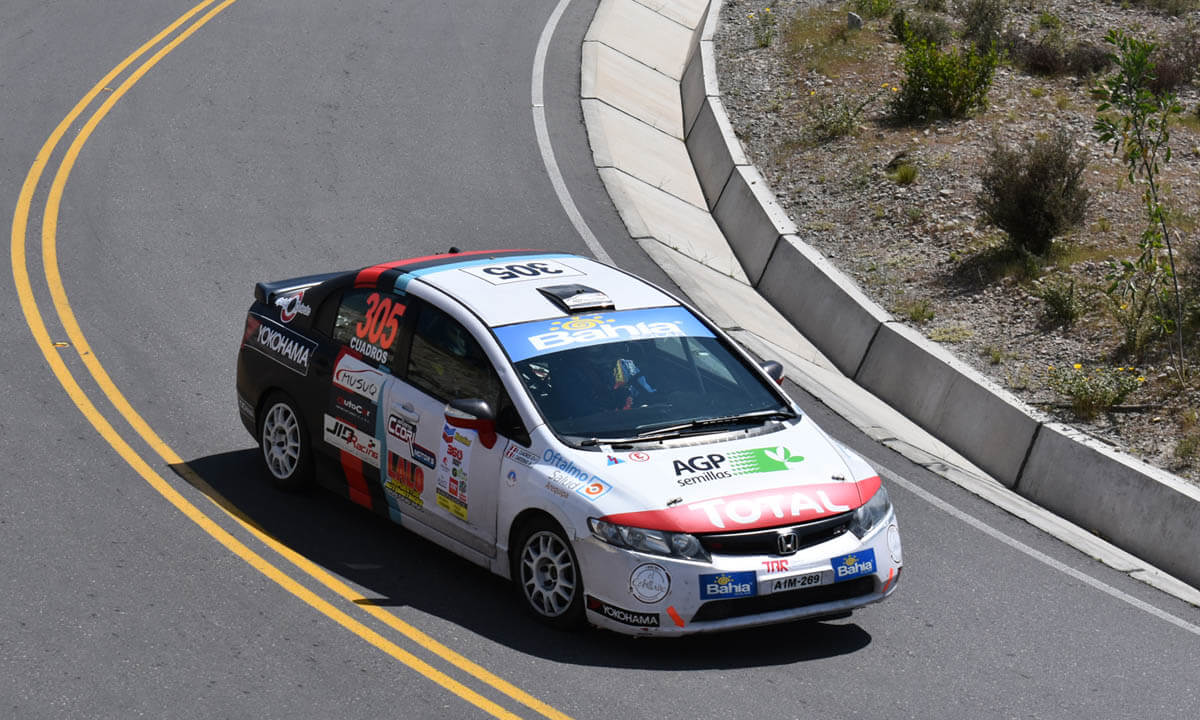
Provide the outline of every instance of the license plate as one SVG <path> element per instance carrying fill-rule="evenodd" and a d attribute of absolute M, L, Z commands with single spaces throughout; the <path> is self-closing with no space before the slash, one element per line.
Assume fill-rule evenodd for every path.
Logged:
<path fill-rule="evenodd" d="M 766 592 L 772 593 L 783 592 L 817 586 L 823 584 L 823 573 L 819 572 L 805 574 L 778 578 L 769 580 L 764 583 Z"/>

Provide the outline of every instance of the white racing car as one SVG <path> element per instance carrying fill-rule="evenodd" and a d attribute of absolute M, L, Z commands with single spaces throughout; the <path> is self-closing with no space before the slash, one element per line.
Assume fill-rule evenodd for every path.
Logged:
<path fill-rule="evenodd" d="M 545 622 L 564 627 L 587 621 L 622 633 L 678 635 L 845 614 L 894 592 L 903 562 L 896 517 L 878 475 L 864 460 L 820 431 L 777 386 L 783 374 L 778 363 L 757 364 L 711 322 L 661 289 L 618 269 L 578 256 L 517 250 L 449 254 L 257 285 L 239 355 L 237 384 L 241 419 L 258 440 L 270 479 L 286 488 L 317 481 L 514 582 L 528 610 Z"/>

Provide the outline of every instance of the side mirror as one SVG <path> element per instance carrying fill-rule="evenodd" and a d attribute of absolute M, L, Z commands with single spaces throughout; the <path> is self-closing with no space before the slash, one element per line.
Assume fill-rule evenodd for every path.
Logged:
<path fill-rule="evenodd" d="M 460 398 L 452 401 L 447 405 L 444 411 L 445 422 L 452 427 L 477 431 L 480 440 L 486 448 L 491 449 L 495 445 L 497 438 L 495 427 L 496 413 L 487 401 L 477 398 Z"/>
<path fill-rule="evenodd" d="M 773 379 L 778 384 L 782 384 L 784 377 L 784 370 L 782 364 L 776 361 L 772 360 L 763 362 L 760 365 L 767 375 Z"/>

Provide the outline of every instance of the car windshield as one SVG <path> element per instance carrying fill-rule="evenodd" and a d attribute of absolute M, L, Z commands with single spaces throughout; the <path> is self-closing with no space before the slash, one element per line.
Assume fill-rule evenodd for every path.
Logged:
<path fill-rule="evenodd" d="M 542 321 L 496 328 L 496 334 L 514 362 L 517 371 L 549 426 L 561 436 L 571 436 L 579 443 L 629 442 L 694 432 L 709 432 L 761 423 L 773 417 L 791 417 L 792 411 L 769 386 L 684 307 L 674 307 L 571 316 L 568 320 Z"/>

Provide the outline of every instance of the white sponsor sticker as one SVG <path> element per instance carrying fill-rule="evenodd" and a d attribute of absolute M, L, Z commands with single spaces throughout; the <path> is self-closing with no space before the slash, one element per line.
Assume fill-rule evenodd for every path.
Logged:
<path fill-rule="evenodd" d="M 583 273 L 554 260 L 518 260 L 508 263 L 503 262 L 491 265 L 462 268 L 464 272 L 485 280 L 495 285 L 551 278 L 552 279 L 584 275 Z"/>
<path fill-rule="evenodd" d="M 384 374 L 349 355 L 341 355 L 334 370 L 333 379 L 334 384 L 368 399 L 376 404 L 385 378 Z"/>

